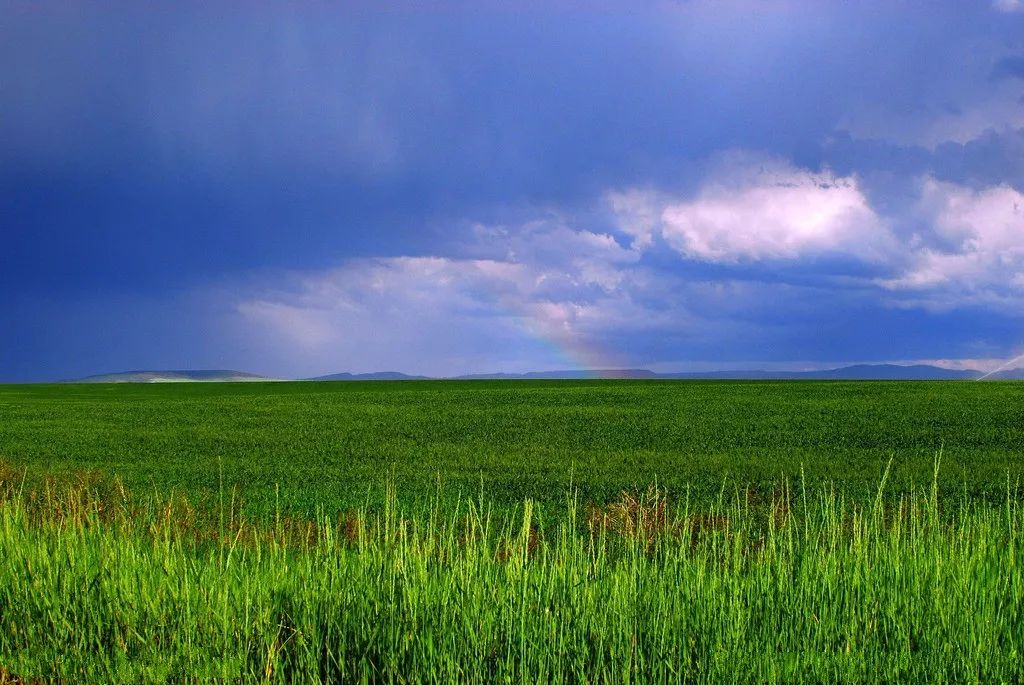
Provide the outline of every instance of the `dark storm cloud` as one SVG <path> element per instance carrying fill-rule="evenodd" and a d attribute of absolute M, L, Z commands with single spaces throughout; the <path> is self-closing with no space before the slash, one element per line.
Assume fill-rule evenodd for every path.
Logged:
<path fill-rule="evenodd" d="M 912 181 L 915 177 L 926 174 L 942 180 L 979 187 L 1008 183 L 1024 191 L 1024 129 L 1007 129 L 1000 130 L 990 129 L 965 142 L 949 141 L 941 143 L 932 149 L 919 145 L 910 145 L 875 139 L 857 139 L 844 131 L 837 132 L 823 145 L 822 156 L 840 173 L 859 173 L 869 178 L 874 174 L 880 175 L 887 194 L 894 197 L 879 197 L 879 202 L 896 199 L 891 179 L 895 176 L 904 181 Z"/>
<path fill-rule="evenodd" d="M 354 260 L 408 256 L 533 260 L 526 266 L 549 279 L 531 297 L 592 303 L 618 272 L 638 267 L 599 260 L 584 268 L 524 228 L 538 216 L 558 215 L 573 230 L 554 234 L 577 246 L 572 231 L 611 236 L 627 247 L 631 238 L 604 201 L 609 192 L 647 188 L 685 203 L 708 187 L 712 160 L 731 150 L 750 150 L 813 172 L 828 168 L 859 181 L 872 209 L 884 217 L 906 217 L 924 176 L 974 187 L 1022 183 L 1021 126 L 1006 101 L 1018 83 L 1022 15 L 997 13 L 982 3 L 608 3 L 595 7 L 535 4 L 512 11 L 488 3 L 423 9 L 308 4 L 240 9 L 184 3 L 158 10 L 137 5 L 9 5 L 0 28 L 0 213 L 0 282 L 5 320 L 37 332 L 34 343 L 0 343 L 8 376 L 29 377 L 42 361 L 28 349 L 48 349 L 47 358 L 73 357 L 75 342 L 57 335 L 62 318 L 75 318 L 86 339 L 119 322 L 126 335 L 105 357 L 98 341 L 88 363 L 103 371 L 146 359 L 146 335 L 131 335 L 138 309 L 162 310 L 159 363 L 172 361 L 175 350 L 192 349 L 177 365 L 242 356 L 237 338 L 190 334 L 227 313 L 197 305 L 205 291 L 248 284 L 255 274 L 306 273 L 310 279 Z M 663 253 L 644 252 L 630 290 L 617 307 L 641 300 L 670 314 L 679 305 L 654 296 L 657 286 L 718 279 L 787 284 L 887 277 L 903 262 L 870 263 L 840 254 L 802 255 L 783 269 L 771 263 L 726 266 L 681 258 L 654 235 Z M 530 236 L 526 245 L 511 238 L 482 244 L 472 236 L 478 223 Z M 905 140 L 897 132 L 922 130 L 941 119 L 934 141 Z M 653 333 L 633 332 L 619 348 L 645 350 Z M 634 329 L 604 311 L 606 331 Z M 265 359 L 254 352 L 244 360 L 257 366 Z"/>
<path fill-rule="evenodd" d="M 1008 77 L 1019 78 L 1024 78 L 1024 56 L 1009 56 L 1002 59 L 993 67 L 992 74 L 994 78 L 1004 78 Z"/>

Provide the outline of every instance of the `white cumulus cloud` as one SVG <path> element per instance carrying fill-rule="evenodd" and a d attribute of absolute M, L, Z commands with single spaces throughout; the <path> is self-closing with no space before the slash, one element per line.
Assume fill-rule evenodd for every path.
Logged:
<path fill-rule="evenodd" d="M 644 288 L 645 270 L 637 265 L 638 253 L 619 245 L 610 235 L 573 228 L 558 219 L 545 219 L 514 226 L 474 226 L 474 243 L 463 247 L 466 253 L 491 253 L 489 257 L 453 256 L 408 256 L 347 261 L 336 268 L 281 277 L 261 292 L 243 292 L 234 311 L 272 347 L 301 352 L 311 370 L 337 368 L 371 370 L 388 367 L 403 359 L 430 359 L 430 366 L 418 370 L 433 373 L 461 373 L 474 370 L 530 368 L 530 362 L 517 360 L 525 354 L 534 364 L 614 366 L 620 361 L 611 356 L 586 356 L 594 337 L 606 332 L 646 326 L 656 319 L 632 295 Z M 677 311 L 678 322 L 686 317 Z"/>
<path fill-rule="evenodd" d="M 923 293 L 931 306 L 951 307 L 966 304 L 982 304 L 1017 307 L 1024 297 L 1024 194 L 1006 185 L 977 190 L 928 178 L 923 180 L 919 203 L 916 209 L 922 229 L 911 240 L 909 268 L 897 278 L 884 281 L 885 286 L 894 290 L 909 290 Z"/>
<path fill-rule="evenodd" d="M 647 246 L 657 233 L 675 250 L 690 259 L 726 264 L 751 261 L 800 259 L 805 257 L 834 254 L 874 261 L 882 259 L 893 248 L 893 240 L 884 223 L 872 208 L 854 177 L 842 177 L 797 168 L 781 161 L 738 158 L 725 163 L 703 186 L 694 198 L 678 199 L 650 192 L 634 191 L 620 192 L 609 195 L 610 206 L 618 214 L 623 231 L 633 236 L 635 245 Z"/>
<path fill-rule="evenodd" d="M 769 159 L 735 155 L 713 169 L 694 191 L 619 189 L 605 193 L 602 213 L 581 221 L 554 213 L 515 224 L 471 224 L 446 254 L 347 260 L 332 269 L 290 273 L 239 291 L 233 309 L 252 344 L 295 359 L 310 374 L 338 370 L 367 371 L 391 368 L 433 374 L 580 366 L 605 368 L 661 362 L 694 354 L 763 354 L 744 341 L 759 340 L 763 349 L 815 336 L 823 321 L 841 330 L 849 312 L 921 309 L 946 312 L 976 306 L 1017 317 L 1024 301 L 1024 195 L 1005 184 L 979 190 L 922 177 L 908 195 L 908 203 L 876 210 L 854 176 L 837 177 Z M 414 368 L 404 360 L 426 360 Z"/>

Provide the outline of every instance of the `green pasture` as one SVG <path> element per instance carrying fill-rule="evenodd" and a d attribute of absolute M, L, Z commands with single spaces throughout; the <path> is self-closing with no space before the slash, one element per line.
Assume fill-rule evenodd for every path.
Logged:
<path fill-rule="evenodd" d="M 257 516 L 283 511 L 313 515 L 318 509 L 343 510 L 378 500 L 385 482 L 393 482 L 403 503 L 484 493 L 499 506 L 527 499 L 560 506 L 571 484 L 585 501 L 604 502 L 656 482 L 672 496 L 711 501 L 725 490 L 746 489 L 768 496 L 785 480 L 803 476 L 807 484 L 834 483 L 854 497 L 874 492 L 886 463 L 893 461 L 888 491 L 898 493 L 931 481 L 934 459 L 941 450 L 940 491 L 998 500 L 1024 468 L 1024 384 L 1008 382 L 838 382 L 618 381 L 529 381 L 34 385 L 0 385 L 0 460 L 32 481 L 43 474 L 91 470 L 120 479 L 134 492 L 177 492 L 205 498 L 234 493 Z"/>

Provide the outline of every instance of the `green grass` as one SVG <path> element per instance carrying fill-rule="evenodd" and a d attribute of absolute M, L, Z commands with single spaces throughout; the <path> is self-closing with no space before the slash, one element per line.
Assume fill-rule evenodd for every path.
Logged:
<path fill-rule="evenodd" d="M 611 502 L 625 489 L 644 488 L 655 480 L 673 496 L 712 502 L 722 488 L 750 487 L 766 495 L 803 471 L 809 484 L 837 482 L 848 495 L 869 496 L 890 457 L 894 461 L 889 489 L 894 495 L 930 481 L 933 454 L 944 450 L 940 492 L 999 500 L 1007 475 L 1016 480 L 1024 470 L 1024 383 L 872 382 L 475 381 L 465 382 L 256 383 L 232 384 L 0 386 L 0 461 L 35 475 L 93 469 L 121 478 L 134 491 L 184 492 L 213 498 L 222 486 L 245 500 L 248 513 L 269 516 L 276 510 L 312 515 L 321 507 L 341 511 L 378 499 L 386 480 L 394 480 L 402 503 L 430 502 L 439 488 L 452 498 L 485 492 L 497 505 L 513 506 L 528 497 L 545 504 L 559 504 L 571 485 L 585 502 Z"/>
<path fill-rule="evenodd" d="M 0 386 L 0 677 L 87 682 L 1021 682 L 1024 678 L 1024 577 L 1020 570 L 1024 511 L 1018 490 L 1024 442 L 1024 383 L 945 383 L 537 381 L 473 382 Z"/>
<path fill-rule="evenodd" d="M 797 488 L 763 509 L 728 499 L 696 514 L 683 503 L 668 508 L 660 494 L 588 514 L 571 498 L 556 512 L 554 529 L 535 525 L 546 510 L 527 500 L 514 516 L 492 518 L 478 502 L 438 500 L 429 511 L 405 512 L 392 495 L 379 512 L 362 511 L 340 523 L 320 517 L 314 537 L 300 543 L 282 533 L 282 524 L 219 523 L 213 537 L 182 529 L 164 502 L 127 505 L 53 489 L 40 507 L 15 495 L 0 503 L 0 662 L 12 674 L 73 682 L 684 682 L 688 683 L 907 682 L 1019 682 L 1024 674 L 1024 577 L 1020 572 L 1024 511 L 1008 490 L 1001 506 L 964 498 L 944 502 L 935 491 L 851 501 L 834 491 Z"/>

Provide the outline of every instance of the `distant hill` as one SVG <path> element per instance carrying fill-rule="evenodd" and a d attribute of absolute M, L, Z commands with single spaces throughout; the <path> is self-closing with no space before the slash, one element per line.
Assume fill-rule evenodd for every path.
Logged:
<path fill-rule="evenodd" d="M 608 369 L 604 370 L 562 370 L 538 372 L 529 372 L 518 374 L 501 373 L 485 374 L 473 374 L 454 377 L 454 380 L 489 380 L 512 379 L 651 379 L 663 377 L 654 372 L 644 369 Z"/>
<path fill-rule="evenodd" d="M 828 370 L 807 372 L 804 377 L 826 379 L 877 380 L 895 379 L 918 380 L 967 380 L 979 377 L 981 373 L 971 370 L 956 370 L 927 365 L 900 365 L 886 364 L 872 365 L 863 364 Z"/>
<path fill-rule="evenodd" d="M 238 382 L 275 380 L 266 377 L 246 372 L 231 370 L 145 370 L 95 375 L 73 380 L 63 381 L 67 383 L 149 383 L 172 382 Z"/>
<path fill-rule="evenodd" d="M 673 378 L 768 379 L 845 380 L 971 380 L 981 376 L 982 372 L 971 370 L 954 370 L 928 365 L 862 364 L 831 369 L 804 371 L 778 371 L 748 370 L 666 374 L 663 376 Z"/>
<path fill-rule="evenodd" d="M 519 374 L 496 373 L 492 374 L 477 374 L 455 377 L 460 380 L 481 379 L 595 379 L 599 378 L 658 379 L 787 380 L 973 380 L 981 377 L 984 372 L 975 370 L 957 370 L 928 365 L 861 364 L 830 369 L 803 371 L 767 371 L 759 369 L 700 372 L 657 373 L 643 369 L 532 372 Z M 1010 369 L 989 376 L 990 380 L 1024 380 L 1024 369 Z"/>
<path fill-rule="evenodd" d="M 377 372 L 357 374 L 347 373 L 338 373 L 305 379 L 311 381 L 349 381 L 372 380 L 428 380 L 430 377 L 404 374 L 405 373 L 387 371 L 389 372 Z"/>
<path fill-rule="evenodd" d="M 768 371 L 755 369 L 726 371 L 658 373 L 645 369 L 564 370 L 513 373 L 472 374 L 453 377 L 452 380 L 503 380 L 559 379 L 570 380 L 603 379 L 650 379 L 815 380 L 974 380 L 982 377 L 984 372 L 976 370 L 956 370 L 928 365 L 862 364 L 829 369 L 804 371 Z M 97 375 L 63 382 L 72 383 L 146 383 L 169 382 L 234 382 L 279 380 L 245 372 L 230 370 L 160 370 L 154 371 L 135 371 Z M 390 371 L 366 373 L 338 373 L 305 379 L 311 381 L 385 381 L 428 380 L 432 377 Z M 1000 371 L 985 380 L 1024 380 L 1024 368 L 1014 368 Z"/>

